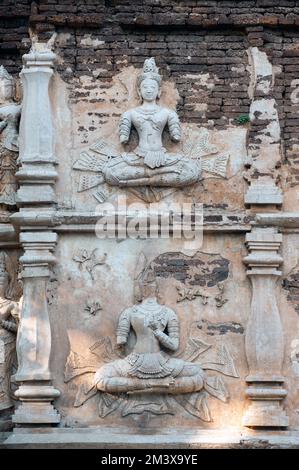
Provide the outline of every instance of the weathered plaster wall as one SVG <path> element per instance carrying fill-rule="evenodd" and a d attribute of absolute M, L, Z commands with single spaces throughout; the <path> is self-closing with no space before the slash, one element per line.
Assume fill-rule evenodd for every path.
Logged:
<path fill-rule="evenodd" d="M 47 41 L 57 55 L 57 67 L 50 86 L 50 97 L 54 119 L 56 156 L 59 163 L 56 187 L 58 210 L 93 212 L 101 206 L 91 190 L 78 192 L 80 174 L 72 168 L 82 152 L 87 151 L 101 137 L 119 149 L 117 126 L 121 113 L 139 103 L 134 82 L 146 57 L 154 56 L 163 76 L 161 105 L 176 108 L 182 123 L 183 139 L 196 138 L 204 128 L 209 131 L 209 143 L 217 146 L 220 154 L 230 154 L 225 179 L 209 175 L 194 188 L 175 191 L 165 198 L 166 203 L 190 201 L 204 203 L 205 222 L 208 226 L 201 249 L 191 258 L 182 254 L 180 243 L 172 240 L 99 240 L 81 227 L 74 214 L 75 229 L 57 224 L 59 239 L 56 255 L 58 262 L 53 270 L 47 293 L 53 339 L 51 362 L 54 386 L 62 392 L 55 404 L 62 417 L 62 426 L 121 425 L 138 428 L 146 424 L 160 429 L 179 424 L 183 427 L 212 429 L 230 426 L 240 426 L 247 402 L 245 392 L 248 369 L 244 348 L 244 339 L 249 316 L 252 289 L 243 263 L 245 234 L 258 209 L 245 204 L 244 197 L 251 183 L 271 180 L 283 195 L 282 210 L 295 212 L 299 209 L 298 187 L 299 181 L 298 137 L 299 5 L 297 1 L 233 1 L 143 2 L 113 1 L 59 1 L 19 2 L 18 7 L 12 1 L 5 0 L 2 7 L 0 61 L 15 77 L 20 70 L 22 55 L 32 41 Z M 104 420 L 98 416 L 96 396 L 78 408 L 73 406 L 81 378 L 65 383 L 64 370 L 70 350 L 83 356 L 100 335 L 114 339 L 116 322 L 120 311 L 134 303 L 134 277 L 140 252 L 156 262 L 156 276 L 162 301 L 176 310 L 181 322 L 181 352 L 188 338 L 190 324 L 204 320 L 201 331 L 206 341 L 224 342 L 230 352 L 240 377 L 224 377 L 231 397 L 227 404 L 208 398 L 213 422 L 204 424 L 182 409 L 177 415 L 151 419 L 108 415 Z M 298 428 L 299 346 L 299 248 L 297 231 L 283 231 L 282 253 L 283 257 L 282 279 L 277 282 L 276 291 L 285 339 L 284 374 L 288 393 L 285 405 L 290 421 L 290 429 Z M 221 261 L 218 273 L 225 292 L 215 284 L 203 286 L 194 266 L 204 261 L 208 253 Z M 82 256 L 82 250 L 95 250 L 102 260 L 91 273 L 73 258 Z M 107 201 L 114 202 L 118 194 L 127 195 L 129 202 L 139 202 L 136 196 L 123 190 L 112 191 L 105 187 Z M 165 133 L 165 146 L 173 150 L 181 147 L 171 143 Z M 132 149 L 138 140 L 134 131 L 128 149 Z M 274 204 L 270 211 L 279 212 Z"/>

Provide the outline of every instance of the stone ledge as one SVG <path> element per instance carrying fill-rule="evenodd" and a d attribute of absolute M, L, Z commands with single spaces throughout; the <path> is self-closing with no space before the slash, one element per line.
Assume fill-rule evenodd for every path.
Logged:
<path fill-rule="evenodd" d="M 61 210 L 53 211 L 40 211 L 29 210 L 13 214 L 9 220 L 17 227 L 22 227 L 23 230 L 35 230 L 44 227 L 49 227 L 58 232 L 95 232 L 95 225 L 98 221 L 100 217 L 104 217 L 105 213 L 90 211 Z M 251 230 L 251 223 L 254 219 L 254 215 L 243 212 L 229 212 L 225 213 L 204 211 L 204 231 L 209 232 L 247 232 Z M 145 215 L 141 211 L 140 216 L 135 213 L 128 213 L 124 214 L 116 211 L 114 215 L 124 217 L 127 225 L 131 219 L 138 217 L 140 221 L 145 220 L 149 221 L 149 217 L 156 215 L 150 212 Z M 179 220 L 179 214 L 173 213 L 170 216 L 170 228 L 174 219 Z"/>
<path fill-rule="evenodd" d="M 282 212 L 280 213 L 260 213 L 256 214 L 256 221 L 257 225 L 272 226 L 287 228 L 299 228 L 299 212 Z"/>
<path fill-rule="evenodd" d="M 14 449 L 19 448 L 49 448 L 120 449 L 159 449 L 168 448 L 177 449 L 181 448 L 198 449 L 245 448 L 299 448 L 299 431 L 258 432 L 244 431 L 239 429 L 225 430 L 201 430 L 192 432 L 183 428 L 180 432 L 150 433 L 138 434 L 130 433 L 126 430 L 106 428 L 79 428 L 75 429 L 47 428 L 17 429 L 1 444 L 0 448 Z"/>

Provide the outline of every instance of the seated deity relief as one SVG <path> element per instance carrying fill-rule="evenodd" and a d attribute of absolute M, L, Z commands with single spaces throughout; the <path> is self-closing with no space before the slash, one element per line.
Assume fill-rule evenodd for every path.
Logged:
<path fill-rule="evenodd" d="M 119 318 L 117 332 L 117 345 L 121 347 L 127 344 L 129 332 L 132 328 L 136 337 L 136 343 L 132 351 L 128 356 L 101 367 L 95 374 L 95 383 L 99 391 L 111 393 L 158 393 L 177 394 L 198 392 L 203 388 L 205 376 L 204 372 L 199 365 L 169 356 L 168 351 L 175 352 L 179 347 L 179 319 L 173 310 L 157 302 L 156 282 L 148 282 L 143 287 L 143 301 L 123 311 Z"/>
<path fill-rule="evenodd" d="M 225 344 L 218 343 L 212 344 L 209 337 L 203 336 L 202 322 L 195 322 L 191 325 L 188 339 L 183 352 L 180 351 L 180 324 L 178 316 L 174 310 L 159 302 L 159 295 L 154 270 L 149 266 L 138 288 L 138 297 L 135 304 L 120 313 L 116 330 L 116 346 L 114 346 L 111 337 L 102 337 L 88 348 L 86 357 L 73 350 L 72 342 L 65 369 L 65 383 L 76 379 L 78 386 L 74 407 L 79 407 L 92 397 L 98 396 L 99 404 L 99 415 L 103 418 L 119 409 L 123 418 L 129 415 L 148 413 L 150 415 L 176 414 L 178 403 L 190 414 L 204 421 L 212 420 L 207 401 L 208 394 L 226 403 L 229 397 L 229 393 L 225 384 L 221 377 L 209 374 L 212 371 L 232 377 L 238 377 L 233 360 Z"/>
<path fill-rule="evenodd" d="M 169 151 L 163 146 L 162 133 L 167 128 L 171 139 L 175 144 L 182 141 L 182 133 L 179 118 L 175 111 L 159 105 L 156 101 L 160 98 L 162 78 L 158 71 L 153 57 L 144 61 L 143 70 L 137 80 L 138 93 L 142 104 L 123 113 L 119 125 L 119 135 L 120 145 L 128 144 L 132 128 L 137 131 L 139 142 L 133 152 L 121 152 L 115 149 L 113 145 L 101 140 L 90 147 L 91 152 L 82 152 L 79 159 L 74 164 L 73 168 L 88 173 L 80 176 L 78 192 L 83 191 L 106 184 L 113 187 L 127 187 L 144 199 L 150 199 L 150 195 L 159 200 L 158 194 L 167 188 L 181 188 L 195 184 L 202 179 L 202 172 L 206 171 L 219 176 L 225 176 L 228 155 L 214 156 L 218 151 L 216 147 L 209 144 L 207 131 L 199 135 L 197 140 L 193 142 L 189 140 L 183 143 L 182 149 L 175 153 Z M 100 202 L 103 194 L 100 190 L 93 194 Z"/>

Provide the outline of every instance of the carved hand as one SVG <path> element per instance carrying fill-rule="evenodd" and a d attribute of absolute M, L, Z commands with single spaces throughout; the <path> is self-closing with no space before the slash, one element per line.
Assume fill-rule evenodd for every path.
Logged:
<path fill-rule="evenodd" d="M 148 326 L 154 331 L 158 329 L 159 325 L 159 323 L 157 321 L 153 320 L 149 322 Z"/>
<path fill-rule="evenodd" d="M 125 144 L 128 142 L 128 137 L 124 135 L 121 134 L 120 137 L 120 143 Z"/>
<path fill-rule="evenodd" d="M 172 137 L 172 140 L 176 142 L 179 142 L 181 138 L 182 137 L 178 134 L 174 134 Z"/>
<path fill-rule="evenodd" d="M 126 338 L 127 337 L 118 336 L 117 339 L 117 347 L 120 348 L 125 345 L 127 341 Z"/>

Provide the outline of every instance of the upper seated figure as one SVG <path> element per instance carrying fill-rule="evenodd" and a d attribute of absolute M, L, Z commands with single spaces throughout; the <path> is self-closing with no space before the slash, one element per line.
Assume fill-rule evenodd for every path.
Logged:
<path fill-rule="evenodd" d="M 142 100 L 142 105 L 129 110 L 122 115 L 119 126 L 120 143 L 125 144 L 129 141 L 132 125 L 136 129 L 139 139 L 139 144 L 133 153 L 124 153 L 120 156 L 111 158 L 103 170 L 104 177 L 107 183 L 114 186 L 147 186 L 180 187 L 195 183 L 199 180 L 201 173 L 200 165 L 197 161 L 188 159 L 181 153 L 170 153 L 162 145 L 162 133 L 167 124 L 171 138 L 175 142 L 179 142 L 181 138 L 181 131 L 179 119 L 176 112 L 167 108 L 157 105 L 156 101 L 160 94 L 161 79 L 153 57 L 144 61 L 143 71 L 138 78 L 138 92 Z"/>

